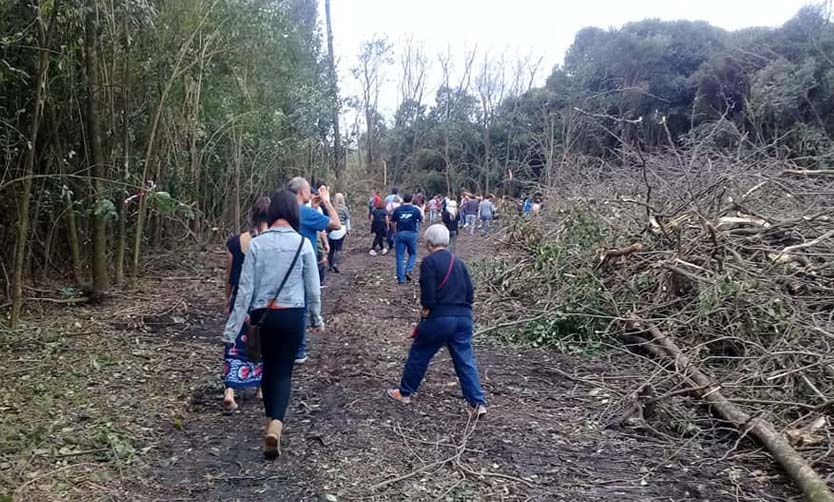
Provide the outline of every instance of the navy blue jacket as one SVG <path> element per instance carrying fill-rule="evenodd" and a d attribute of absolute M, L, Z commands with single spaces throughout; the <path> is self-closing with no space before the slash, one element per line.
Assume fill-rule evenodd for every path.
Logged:
<path fill-rule="evenodd" d="M 396 223 L 397 232 L 418 232 L 418 225 L 422 220 L 422 210 L 411 204 L 404 204 L 394 210 L 391 216 L 391 222 Z"/>
<path fill-rule="evenodd" d="M 474 297 L 474 289 L 468 269 L 462 260 L 456 257 L 448 280 L 442 289 L 438 289 L 448 271 L 452 254 L 447 250 L 442 250 L 433 253 L 423 258 L 420 270 L 421 302 L 423 307 L 430 310 L 430 317 L 445 316 L 471 316 Z"/>

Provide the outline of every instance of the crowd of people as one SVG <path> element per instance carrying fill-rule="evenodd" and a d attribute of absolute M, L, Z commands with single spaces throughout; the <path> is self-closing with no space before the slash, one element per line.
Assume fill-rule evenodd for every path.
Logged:
<path fill-rule="evenodd" d="M 398 188 L 394 187 L 388 195 L 383 198 L 379 191 L 375 191 L 368 200 L 368 216 L 371 221 L 371 225 L 373 237 L 370 254 L 374 256 L 387 254 L 391 249 L 410 252 L 416 244 L 412 245 L 411 239 L 417 231 L 409 221 L 416 221 L 417 227 L 424 222 L 431 224 L 442 223 L 450 233 L 450 248 L 453 252 L 457 237 L 461 230 L 467 230 L 473 235 L 478 232 L 483 236 L 489 235 L 492 224 L 500 215 L 494 195 L 478 196 L 464 191 L 458 200 L 451 195 L 444 197 L 440 195 L 427 199 L 422 192 L 401 194 Z M 406 266 L 405 276 L 398 275 L 398 280 L 403 277 L 407 281 L 414 263 Z M 418 220 L 414 210 L 398 211 L 401 206 L 411 206 L 420 212 Z M 400 238 L 401 246 L 398 246 L 397 236 L 401 225 L 406 233 Z M 403 259 L 402 253 L 397 256 L 397 264 Z"/>
<path fill-rule="evenodd" d="M 331 197 L 329 189 L 324 183 L 314 187 L 304 178 L 296 177 L 267 197 L 259 197 L 252 207 L 250 229 L 227 240 L 226 309 L 228 318 L 223 332 L 224 352 L 224 411 L 232 415 L 238 408 L 235 391 L 252 388 L 262 398 L 266 420 L 263 434 L 265 459 L 275 459 L 281 452 L 281 436 L 290 399 L 294 366 L 308 361 L 307 332 L 323 332 L 322 297 L 326 272 L 340 273 L 345 240 L 352 234 L 351 214 L 342 193 Z M 406 405 L 417 391 L 433 356 L 444 346 L 448 349 L 472 416 L 483 417 L 486 413 L 485 396 L 480 384 L 472 345 L 474 288 L 467 266 L 454 252 L 458 232 L 465 229 L 487 236 L 499 212 L 492 196 L 463 195 L 461 200 L 437 196 L 427 200 L 423 193 L 402 193 L 395 187 L 384 199 L 377 191 L 368 202 L 368 216 L 373 237 L 370 255 L 387 255 L 392 248 L 396 257 L 395 274 L 398 284 L 411 283 L 417 263 L 419 237 L 424 225 L 428 225 L 423 235 L 426 253 L 420 265 L 421 318 L 416 327 L 399 386 L 386 390 L 389 397 Z"/>

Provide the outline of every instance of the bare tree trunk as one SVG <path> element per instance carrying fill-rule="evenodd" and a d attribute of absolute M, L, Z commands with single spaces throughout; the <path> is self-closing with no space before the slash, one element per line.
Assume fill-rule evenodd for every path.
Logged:
<path fill-rule="evenodd" d="M 339 120 L 339 113 L 340 109 L 338 91 L 338 85 L 335 64 L 335 56 L 333 46 L 333 36 L 330 0 L 325 0 L 325 9 L 327 34 L 330 86 L 332 105 L 332 115 L 334 135 L 334 150 L 333 159 L 334 171 L 336 175 L 339 186 L 343 185 L 344 167 L 341 158 L 341 142 Z"/>
<path fill-rule="evenodd" d="M 85 18 L 85 62 L 87 81 L 88 101 L 87 118 L 93 181 L 92 182 L 95 208 L 92 215 L 93 250 L 92 263 L 93 289 L 100 292 L 105 291 L 109 286 L 109 278 L 106 253 L 107 249 L 107 215 L 102 211 L 100 206 L 104 192 L 102 186 L 106 173 L 102 150 L 98 106 L 98 102 L 100 90 L 98 70 L 97 45 L 97 18 L 98 14 L 96 0 L 87 0 Z"/>
<path fill-rule="evenodd" d="M 123 172 L 122 181 L 127 185 L 130 179 L 130 135 L 129 131 L 130 123 L 129 119 L 130 103 L 129 99 L 130 95 L 129 91 L 130 87 L 129 77 L 130 65 L 130 39 L 128 29 L 128 12 L 124 11 L 122 22 L 124 51 L 124 65 L 122 79 L 122 156 L 122 162 Z M 119 202 L 120 214 L 119 213 L 118 243 L 116 265 L 116 284 L 121 287 L 124 283 L 125 271 L 124 266 L 127 242 L 127 223 L 128 207 L 125 203 L 126 188 L 122 188 L 121 192 L 123 196 Z"/>
<path fill-rule="evenodd" d="M 232 130 L 234 153 L 234 202 L 233 211 L 234 227 L 236 234 L 241 234 L 241 204 L 240 181 L 241 153 L 241 147 L 242 137 L 239 138 L 233 126 Z"/>
<path fill-rule="evenodd" d="M 448 118 L 447 121 L 444 125 L 444 160 L 446 169 L 445 170 L 447 189 L 447 194 L 452 194 L 453 196 L 455 192 L 452 185 L 453 174 L 452 171 L 452 165 L 450 155 L 450 146 L 449 129 Z"/>
<path fill-rule="evenodd" d="M 373 115 L 370 106 L 366 104 L 365 110 L 366 126 L 367 163 L 369 172 L 373 172 L 374 162 L 374 136 L 372 120 Z"/>
<path fill-rule="evenodd" d="M 46 94 L 45 89 L 49 63 L 49 54 L 46 49 L 47 39 L 46 30 L 42 16 L 39 0 L 36 4 L 36 21 L 40 46 L 35 100 L 29 139 L 30 145 L 26 158 L 19 205 L 19 217 L 15 250 L 12 283 L 12 307 L 10 324 L 12 329 L 18 328 L 23 302 L 23 285 L 24 267 L 27 257 L 26 251 L 27 247 L 29 230 L 29 213 L 34 171 L 34 165 L 37 153 L 39 127 Z M 54 27 L 55 19 L 54 13 L 58 9 L 55 5 L 50 25 Z"/>
<path fill-rule="evenodd" d="M 160 95 L 160 99 L 151 125 L 145 154 L 141 186 L 142 195 L 139 199 L 136 232 L 134 242 L 132 266 L 132 272 L 134 276 L 138 275 L 140 253 L 146 215 L 147 198 L 144 193 L 148 179 L 149 167 L 154 151 L 155 141 L 164 105 L 168 95 L 174 83 L 190 65 L 183 68 L 182 63 L 197 34 L 201 29 L 217 2 L 214 1 L 198 25 L 191 34 L 189 38 L 182 46 L 176 63 L 169 79 Z"/>
<path fill-rule="evenodd" d="M 50 106 L 46 108 L 51 131 L 53 156 L 58 166 L 58 170 L 65 185 L 61 197 L 64 204 L 63 214 L 66 220 L 67 242 L 70 248 L 72 264 L 73 276 L 77 285 L 83 285 L 85 281 L 82 262 L 81 249 L 75 210 L 73 200 L 72 184 L 67 176 L 63 154 L 66 150 L 61 138 L 59 125 L 54 106 Z"/>

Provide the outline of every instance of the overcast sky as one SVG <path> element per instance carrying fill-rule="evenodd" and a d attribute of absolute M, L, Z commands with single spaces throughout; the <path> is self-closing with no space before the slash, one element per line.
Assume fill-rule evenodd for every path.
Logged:
<path fill-rule="evenodd" d="M 577 0 L 571 1 L 549 0 L 331 0 L 335 45 L 342 97 L 358 94 L 359 88 L 349 71 L 355 65 L 361 42 L 383 33 L 393 42 L 395 52 L 401 40 L 410 35 L 424 42 L 427 52 L 436 60 L 435 54 L 445 51 L 448 46 L 461 55 L 465 47 L 476 47 L 496 53 L 506 53 L 509 58 L 530 53 L 544 58 L 539 78 L 542 83 L 554 65 L 560 63 L 576 32 L 586 26 L 614 27 L 646 18 L 704 20 L 728 30 L 752 26 L 781 26 L 810 0 Z M 395 65 L 387 70 L 388 81 L 380 98 L 380 110 L 390 118 L 398 101 L 397 92 L 398 69 Z M 439 76 L 436 62 L 429 88 L 429 94 L 434 94 Z"/>

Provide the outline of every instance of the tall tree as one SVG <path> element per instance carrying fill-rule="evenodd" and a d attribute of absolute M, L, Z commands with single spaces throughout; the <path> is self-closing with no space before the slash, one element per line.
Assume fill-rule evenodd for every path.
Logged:
<path fill-rule="evenodd" d="M 85 36 L 84 40 L 85 56 L 85 71 L 87 82 L 87 129 L 91 169 L 91 183 L 95 205 L 92 215 L 92 264 L 93 286 L 96 291 L 103 292 L 109 287 L 109 277 L 107 259 L 107 225 L 109 200 L 105 198 L 104 183 L 106 176 L 106 171 L 102 149 L 99 110 L 99 99 L 100 91 L 97 44 L 98 34 L 98 10 L 96 0 L 87 0 L 85 15 Z"/>
<path fill-rule="evenodd" d="M 330 0 L 325 0 L 325 7 L 327 38 L 328 52 L 329 79 L 332 104 L 333 140 L 334 145 L 333 160 L 333 165 L 334 171 L 340 184 L 343 184 L 344 166 L 342 160 L 342 155 L 339 118 L 340 114 L 340 105 L 336 67 L 334 50 L 333 45 L 333 30 L 330 3 L 331 4 Z"/>
<path fill-rule="evenodd" d="M 49 66 L 49 58 L 47 30 L 44 23 L 40 1 L 34 3 L 35 23 L 38 35 L 38 69 L 35 85 L 35 97 L 28 142 L 29 146 L 26 157 L 19 203 L 19 218 L 17 228 L 17 237 L 14 258 L 14 265 L 12 283 L 12 301 L 11 324 L 12 330 L 18 327 L 23 301 L 23 287 L 24 265 L 27 259 L 27 247 L 29 235 L 30 217 L 29 213 L 35 162 L 38 150 L 38 137 L 43 109 L 46 96 L 45 91 Z M 50 25 L 50 32 L 55 23 L 56 14 L 59 7 L 56 3 L 53 7 Z"/>
<path fill-rule="evenodd" d="M 362 88 L 362 102 L 366 125 L 366 164 L 369 172 L 373 172 L 376 160 L 377 140 L 375 131 L 377 123 L 378 101 L 380 90 L 383 83 L 385 67 L 392 62 L 390 54 L 392 46 L 386 37 L 376 37 L 362 43 L 359 58 L 359 66 L 353 69 L 354 77 L 359 80 Z"/>

